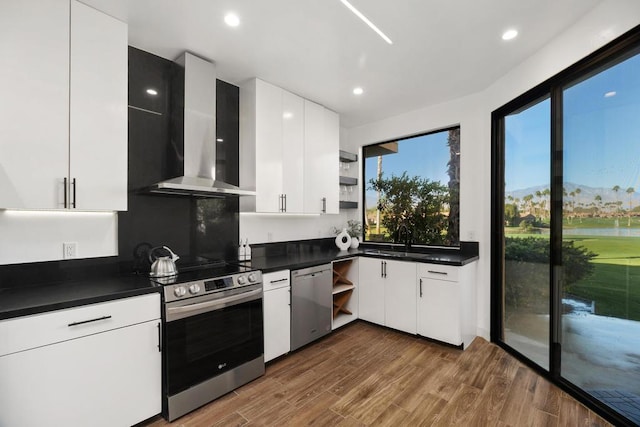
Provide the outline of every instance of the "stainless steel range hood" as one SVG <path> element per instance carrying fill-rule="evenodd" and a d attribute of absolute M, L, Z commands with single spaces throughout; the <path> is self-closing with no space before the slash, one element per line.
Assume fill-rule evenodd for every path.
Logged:
<path fill-rule="evenodd" d="M 178 80 L 184 80 L 173 84 L 180 95 L 173 102 L 172 109 L 174 109 L 172 128 L 172 136 L 175 144 L 184 139 L 184 175 L 159 182 L 149 187 L 147 191 L 154 193 L 217 198 L 235 196 L 255 196 L 255 191 L 241 189 L 234 185 L 216 180 L 216 70 L 214 64 L 185 51 L 175 62 L 181 69 L 178 75 Z"/>

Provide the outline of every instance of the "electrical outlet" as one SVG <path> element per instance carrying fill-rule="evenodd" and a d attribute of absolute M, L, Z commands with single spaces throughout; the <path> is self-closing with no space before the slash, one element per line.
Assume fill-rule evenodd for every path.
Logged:
<path fill-rule="evenodd" d="M 65 259 L 69 259 L 76 258 L 77 256 L 77 242 L 67 242 L 63 243 L 63 258 Z"/>
<path fill-rule="evenodd" d="M 469 241 L 474 241 L 476 240 L 476 236 L 475 231 L 468 231 L 467 236 Z"/>
<path fill-rule="evenodd" d="M 268 232 L 267 235 L 267 242 L 272 242 L 273 240 L 273 234 L 272 232 Z"/>

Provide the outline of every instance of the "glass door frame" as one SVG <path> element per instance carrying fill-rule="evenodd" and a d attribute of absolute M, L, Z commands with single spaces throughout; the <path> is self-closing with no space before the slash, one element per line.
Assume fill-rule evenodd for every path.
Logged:
<path fill-rule="evenodd" d="M 638 53 L 640 46 L 640 25 L 556 75 L 492 112 L 491 195 L 491 294 L 490 302 L 491 341 L 496 344 L 595 412 L 615 424 L 627 425 L 630 421 L 561 376 L 561 296 L 562 260 L 563 168 L 563 90 L 568 85 L 592 75 Z M 549 371 L 544 369 L 504 342 L 504 246 L 505 154 L 505 117 L 526 108 L 547 97 L 551 98 L 550 171 L 551 228 L 550 269 L 550 318 Z"/>

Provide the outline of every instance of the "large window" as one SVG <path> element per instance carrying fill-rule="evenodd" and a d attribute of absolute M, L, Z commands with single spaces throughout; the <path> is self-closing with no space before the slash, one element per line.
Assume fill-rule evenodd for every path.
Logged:
<path fill-rule="evenodd" d="M 632 34 L 595 54 L 493 113 L 494 156 L 493 161 L 493 241 L 492 339 L 545 372 L 548 376 L 617 424 L 640 423 L 640 194 L 640 28 Z"/>
<path fill-rule="evenodd" d="M 397 243 L 418 245 L 459 246 L 459 192 L 460 170 L 460 128 L 456 127 L 411 137 L 379 143 L 363 147 L 364 167 L 364 222 L 366 226 L 365 241 Z"/>

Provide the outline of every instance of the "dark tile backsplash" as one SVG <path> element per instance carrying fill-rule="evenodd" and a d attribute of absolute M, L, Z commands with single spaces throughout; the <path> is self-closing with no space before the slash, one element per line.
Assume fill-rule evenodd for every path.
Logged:
<path fill-rule="evenodd" d="M 171 120 L 173 104 L 179 104 L 176 100 L 171 101 L 172 85 L 177 80 L 173 78 L 177 70 L 172 62 L 130 47 L 129 52 L 129 211 L 119 213 L 118 224 L 119 259 L 124 270 L 134 267 L 136 249 L 144 242 L 153 246 L 166 245 L 183 258 L 182 263 L 199 256 L 216 259 L 233 259 L 237 248 L 239 223 L 237 198 L 221 199 L 197 199 L 190 197 L 146 194 L 140 189 L 162 180 L 182 175 L 184 170 L 182 161 L 183 145 L 182 138 L 170 137 L 175 131 L 175 124 Z M 234 184 L 238 184 L 239 102 L 239 88 L 225 82 L 217 81 L 217 136 L 224 140 L 217 143 L 217 178 Z M 152 102 L 148 100 L 145 92 L 147 87 L 162 88 L 158 95 L 162 100 Z"/>

